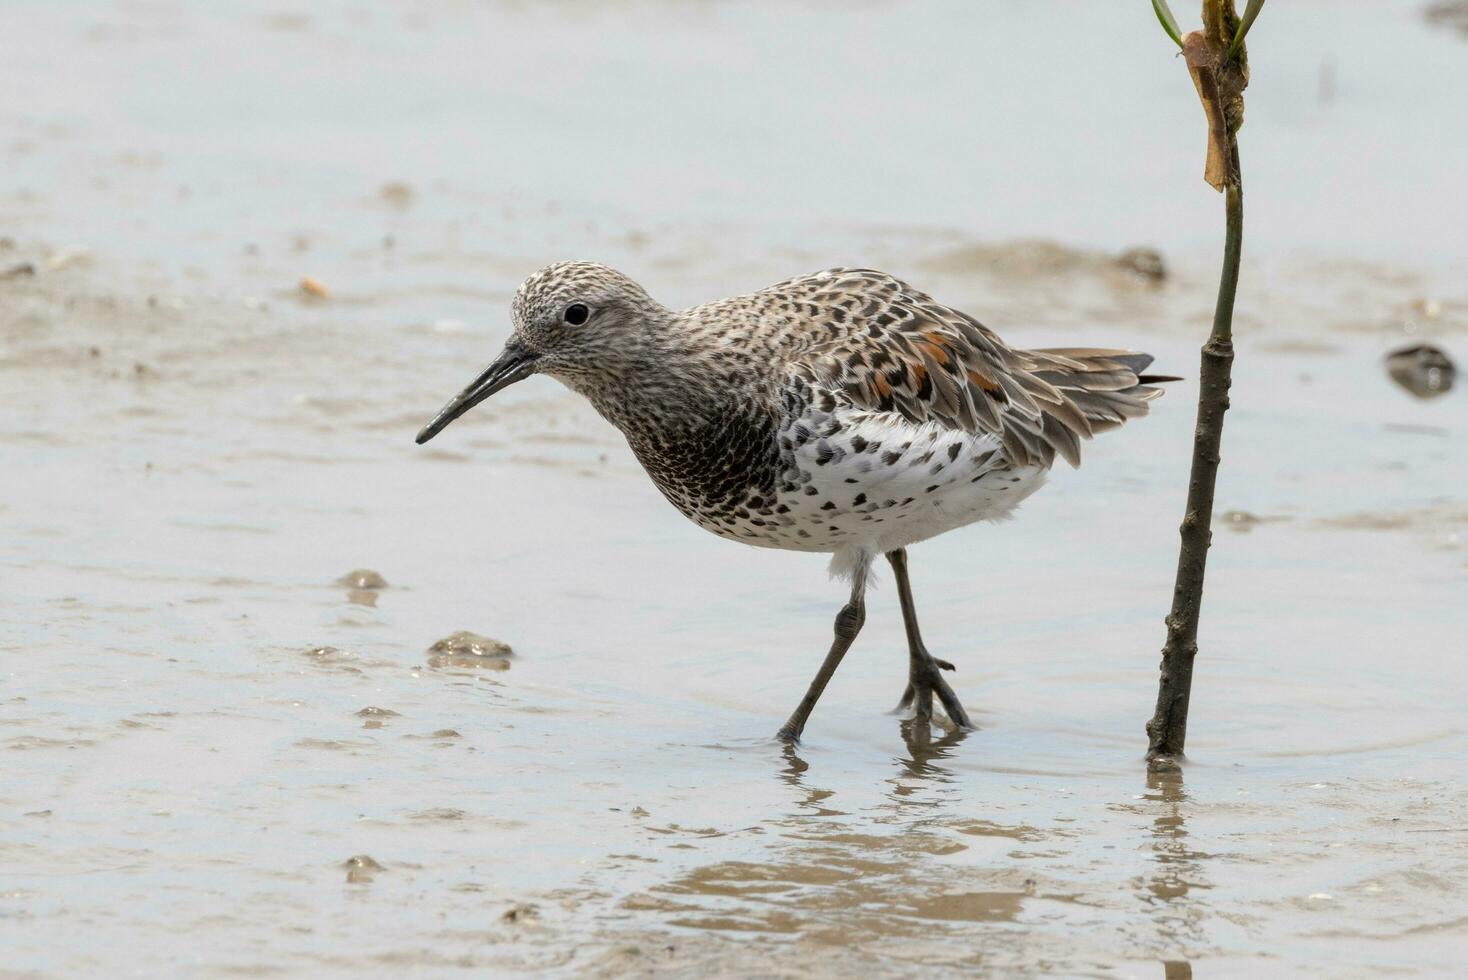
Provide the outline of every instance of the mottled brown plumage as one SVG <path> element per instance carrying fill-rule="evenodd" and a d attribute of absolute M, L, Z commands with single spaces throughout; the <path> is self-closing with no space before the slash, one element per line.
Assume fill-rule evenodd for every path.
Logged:
<path fill-rule="evenodd" d="M 813 324 L 824 322 L 826 333 L 791 361 L 813 383 L 832 386 L 865 410 L 897 413 L 912 424 L 931 421 L 972 434 L 991 433 L 1000 437 L 1007 458 L 1018 466 L 1034 462 L 1048 465 L 1057 452 L 1073 465 L 1079 465 L 1079 441 L 1146 413 L 1146 402 L 1162 393 L 1149 383 L 1172 379 L 1142 376 L 1151 356 L 1127 351 L 1083 348 L 1028 350 L 1011 348 L 973 317 L 943 305 L 892 276 L 869 269 L 836 269 L 782 283 L 754 295 L 779 294 L 807 305 Z"/>

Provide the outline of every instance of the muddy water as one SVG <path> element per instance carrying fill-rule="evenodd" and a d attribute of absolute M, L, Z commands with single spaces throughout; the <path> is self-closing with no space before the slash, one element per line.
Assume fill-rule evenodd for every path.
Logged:
<path fill-rule="evenodd" d="M 1417 342 L 1468 358 L 1468 250 L 1449 231 L 1458 137 L 1440 129 L 1437 153 L 1360 151 L 1360 127 L 1377 121 L 1400 139 L 1450 106 L 1377 96 L 1460 70 L 1468 49 L 1404 4 L 1338 14 L 1268 77 L 1269 30 L 1258 42 L 1250 255 L 1190 748 L 1183 776 L 1150 779 L 1139 764 L 1173 562 L 1194 388 L 1178 384 L 1146 422 L 1105 438 L 1007 525 L 958 533 L 913 550 L 914 582 L 934 649 L 959 664 L 956 686 L 981 727 L 963 739 L 914 732 L 890 716 L 906 666 L 894 596 L 878 588 L 866 629 L 795 751 L 770 740 L 824 651 L 839 595 L 818 558 L 742 549 L 699 532 L 668 509 L 606 424 L 549 381 L 518 386 L 421 449 L 411 435 L 502 341 L 507 295 L 526 270 L 562 254 L 614 260 L 672 302 L 690 301 L 838 261 L 881 264 L 976 312 L 1016 343 L 1135 345 L 1189 375 L 1211 308 L 1214 199 L 1153 201 L 1155 185 L 1193 187 L 1198 163 L 1134 110 L 1116 111 L 1157 169 L 1129 184 L 1135 154 L 1088 153 L 1107 187 L 1077 207 L 1071 170 L 1027 166 L 1023 194 L 946 195 L 924 156 L 881 144 L 825 177 L 779 163 L 833 139 L 872 97 L 925 107 L 927 127 L 955 108 L 918 98 L 962 67 L 951 58 L 862 87 L 793 56 L 751 73 L 762 47 L 809 49 L 758 9 L 634 4 L 581 18 L 514 5 L 187 11 L 181 4 L 17 4 L 30 41 L 1 62 L 3 143 L 0 225 L 0 278 L 0 527 L 0 936 L 4 975 L 555 972 L 570 974 L 927 974 L 949 970 L 1076 975 L 1452 973 L 1468 948 L 1468 736 L 1465 732 L 1468 434 L 1462 387 L 1423 402 L 1391 382 L 1382 355 Z M 1002 161 L 969 129 L 958 136 L 983 183 L 1014 187 L 1012 159 L 1075 158 L 1084 136 L 1030 127 L 1065 86 L 1016 85 L 1022 123 L 987 102 L 971 108 L 1016 144 Z M 1091 16 L 1043 25 L 1115 42 L 1102 75 L 1150 106 L 1179 79 L 1149 73 L 1161 36 Z M 1350 152 L 1395 217 L 1354 235 L 1330 194 L 1342 175 L 1297 178 L 1288 156 Z M 946 24 L 965 9 L 874 6 L 842 22 L 837 50 L 907 30 L 963 46 Z M 752 107 L 794 83 L 818 86 L 832 116 L 825 131 L 771 125 Z M 636 140 L 608 139 L 644 109 L 669 53 L 692 78 Z M 1139 240 L 1161 246 L 1171 274 L 1154 286 L 1111 261 Z M 1420 70 L 1402 79 L 1370 53 L 1382 35 Z M 1040 23 L 995 13 L 984 47 Z M 1281 37 L 1325 6 L 1271 9 Z M 708 119 L 706 99 L 732 99 L 738 125 Z M 430 649 L 460 629 L 511 644 L 468 641 Z M 1328 100 L 1316 90 L 1326 56 L 1338 78 Z M 831 17 L 815 6 L 795 15 L 804 30 Z"/>

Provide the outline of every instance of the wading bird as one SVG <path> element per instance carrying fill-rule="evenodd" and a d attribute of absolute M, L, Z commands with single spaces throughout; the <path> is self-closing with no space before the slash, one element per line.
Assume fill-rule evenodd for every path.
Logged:
<path fill-rule="evenodd" d="M 1143 374 L 1153 358 L 1130 351 L 1080 348 L 1025 350 L 1009 347 L 987 327 L 889 275 L 868 269 L 834 269 L 785 281 L 763 290 L 678 311 L 662 307 L 636 282 L 601 264 L 563 261 L 525 279 L 512 302 L 513 334 L 496 360 L 418 433 L 420 445 L 495 392 L 535 374 L 550 375 L 584 396 L 618 429 L 663 495 L 689 519 L 721 537 L 762 547 L 832 554 L 832 570 L 851 581 L 850 597 L 835 619 L 833 644 L 813 682 L 778 736 L 797 741 L 820 695 L 864 623 L 866 585 L 871 563 L 883 554 L 893 568 L 909 646 L 909 679 L 899 705 L 927 724 L 935 696 L 956 728 L 972 727 L 966 711 L 939 671 L 954 666 L 931 655 L 922 640 L 908 577 L 906 547 L 974 522 L 1004 518 L 1041 486 L 1057 455 L 1078 466 L 1081 441 L 1144 414 L 1166 377 Z"/>

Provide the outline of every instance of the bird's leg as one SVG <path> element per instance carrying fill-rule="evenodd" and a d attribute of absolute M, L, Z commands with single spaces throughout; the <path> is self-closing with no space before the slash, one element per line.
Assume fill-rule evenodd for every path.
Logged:
<path fill-rule="evenodd" d="M 886 554 L 894 571 L 909 648 L 909 681 L 898 707 L 899 711 L 912 706 L 915 720 L 926 724 L 932 721 L 932 698 L 936 694 L 953 725 L 961 730 L 974 727 L 960 701 L 940 673 L 940 669 L 954 670 L 954 664 L 933 657 L 926 648 L 921 636 L 907 570 L 906 549 L 900 548 Z"/>
<path fill-rule="evenodd" d="M 777 734 L 777 738 L 788 743 L 797 742 L 816 703 L 864 624 L 866 579 L 871 559 L 863 557 L 854 574 L 852 591 L 848 602 L 840 611 L 835 619 L 833 644 L 801 702 Z"/>

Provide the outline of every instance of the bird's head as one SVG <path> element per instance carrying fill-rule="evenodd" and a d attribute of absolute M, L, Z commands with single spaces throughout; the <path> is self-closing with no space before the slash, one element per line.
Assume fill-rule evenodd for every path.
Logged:
<path fill-rule="evenodd" d="M 425 443 L 454 420 L 496 392 L 537 373 L 550 375 L 582 392 L 608 381 L 614 381 L 645 355 L 650 331 L 666 313 L 637 283 L 607 266 L 589 262 L 560 262 L 539 270 L 521 284 L 512 303 L 513 332 L 500 354 L 469 386 L 453 399 L 417 434 L 417 444 Z"/>

